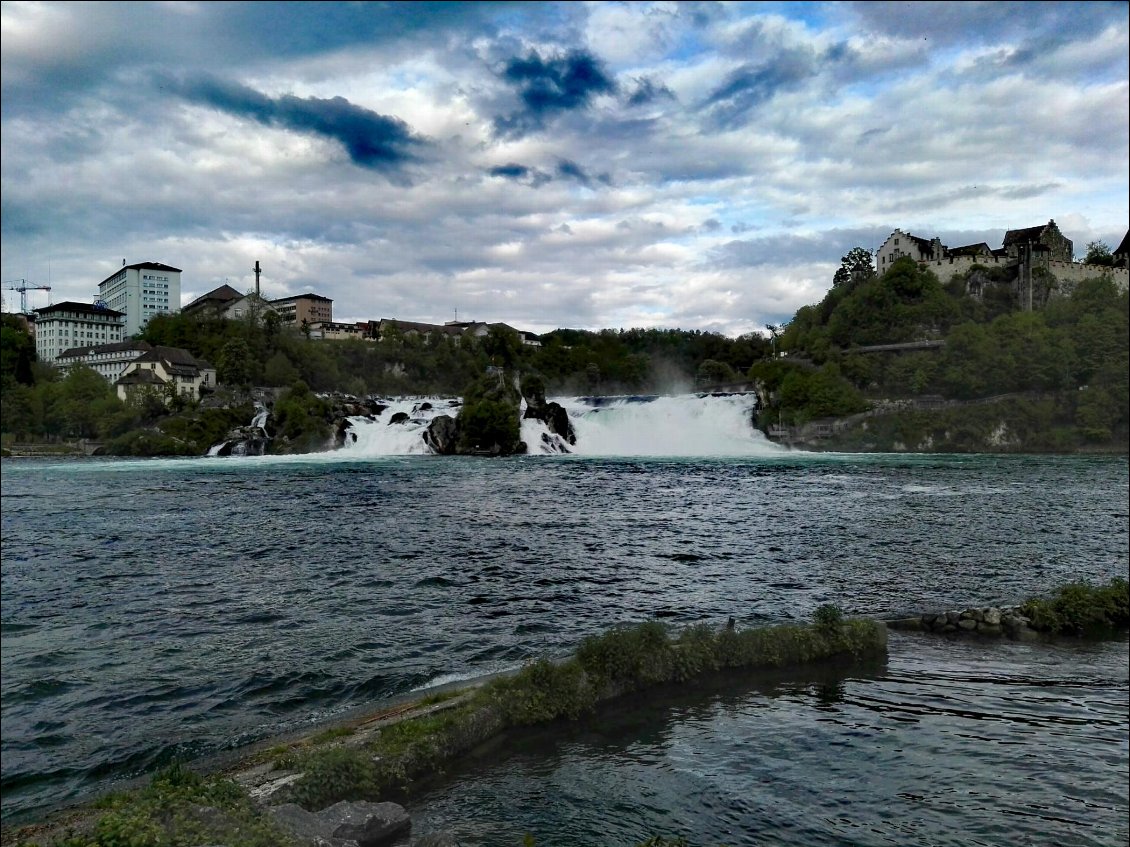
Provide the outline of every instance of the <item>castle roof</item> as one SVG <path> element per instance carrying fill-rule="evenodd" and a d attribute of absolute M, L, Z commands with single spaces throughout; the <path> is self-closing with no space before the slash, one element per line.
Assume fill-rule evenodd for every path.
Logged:
<path fill-rule="evenodd" d="M 1006 231 L 1003 242 L 1004 247 L 1014 244 L 1019 244 L 1029 242 L 1038 243 L 1048 229 L 1055 227 L 1055 221 L 1051 220 L 1045 225 L 1038 226 Z"/>

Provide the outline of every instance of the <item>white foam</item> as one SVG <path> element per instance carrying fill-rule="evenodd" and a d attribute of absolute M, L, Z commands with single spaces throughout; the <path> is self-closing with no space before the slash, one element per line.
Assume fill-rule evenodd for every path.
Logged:
<path fill-rule="evenodd" d="M 753 424 L 753 395 L 712 396 L 681 395 L 646 399 L 627 398 L 604 401 L 599 406 L 580 398 L 557 400 L 568 412 L 576 433 L 577 441 L 574 452 L 581 455 L 680 457 L 717 457 L 781 455 L 791 451 L 769 441 Z"/>

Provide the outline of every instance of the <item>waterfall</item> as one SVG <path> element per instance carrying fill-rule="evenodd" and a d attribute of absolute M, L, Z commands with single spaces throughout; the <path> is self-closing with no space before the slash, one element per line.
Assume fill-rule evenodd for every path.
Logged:
<path fill-rule="evenodd" d="M 251 427 L 260 429 L 265 436 L 268 435 L 266 428 L 266 424 L 269 416 L 269 412 L 265 405 L 260 402 L 256 402 L 255 407 L 256 413 L 251 423 Z"/>
<path fill-rule="evenodd" d="M 754 395 L 685 395 L 607 398 L 552 398 L 567 410 L 576 434 L 576 445 L 570 445 L 538 420 L 521 419 L 521 437 L 532 455 L 574 454 L 596 456 L 634 456 L 711 457 L 777 455 L 788 451 L 768 441 L 753 425 Z M 389 406 L 379 416 L 349 418 L 353 436 L 340 450 L 359 458 L 432 453 L 423 438 L 429 423 L 439 414 L 457 415 L 459 401 L 446 398 L 404 398 L 386 401 Z"/>
<path fill-rule="evenodd" d="M 372 417 L 350 417 L 350 435 L 340 452 L 356 454 L 359 458 L 394 455 L 428 454 L 432 452 L 422 438 L 433 418 L 446 414 L 454 418 L 458 413 L 462 401 L 451 398 L 424 397 L 414 398 L 381 399 L 388 406 L 380 414 Z"/>

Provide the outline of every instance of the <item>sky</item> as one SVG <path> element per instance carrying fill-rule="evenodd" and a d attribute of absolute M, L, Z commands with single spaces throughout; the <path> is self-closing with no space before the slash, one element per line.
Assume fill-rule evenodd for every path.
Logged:
<path fill-rule="evenodd" d="M 895 228 L 954 246 L 982 242 L 999 248 L 1005 231 L 1055 221 L 1081 257 L 1094 240 L 1116 248 L 1130 225 L 1130 48 L 1128 3 L 667 3 L 3 2 L 0 6 L 0 239 L 5 309 L 18 310 L 17 284 L 52 286 L 27 292 L 29 308 L 70 300 L 92 303 L 99 283 L 123 264 L 156 261 L 182 269 L 182 303 L 223 284 L 252 291 L 257 260 L 268 298 L 313 292 L 333 299 L 334 320 L 501 321 L 526 331 L 652 327 L 744 334 L 789 320 L 799 307 L 821 300 L 849 249 L 878 247 Z"/>

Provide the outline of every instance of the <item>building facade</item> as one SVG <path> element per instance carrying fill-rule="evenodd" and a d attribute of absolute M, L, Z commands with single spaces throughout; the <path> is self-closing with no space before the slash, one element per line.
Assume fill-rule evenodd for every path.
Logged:
<path fill-rule="evenodd" d="M 271 300 L 271 304 L 279 315 L 283 323 L 298 326 L 333 322 L 332 307 L 333 299 L 315 294 L 307 293 Z"/>
<path fill-rule="evenodd" d="M 165 398 L 174 393 L 194 400 L 217 385 L 216 372 L 210 363 L 195 358 L 185 349 L 163 346 L 156 346 L 128 364 L 114 384 L 119 397 L 124 401 L 132 401 L 140 392 L 154 392 Z"/>
<path fill-rule="evenodd" d="M 144 341 L 131 340 L 114 343 L 70 348 L 57 357 L 56 364 L 60 369 L 65 370 L 78 365 L 84 365 L 93 369 L 113 384 L 122 374 L 129 363 L 139 358 L 152 349 L 151 345 Z"/>
<path fill-rule="evenodd" d="M 908 256 L 917 262 L 940 260 L 947 253 L 947 249 L 938 238 L 924 239 L 896 229 L 888 238 L 876 253 L 876 269 L 880 274 L 884 273 L 891 264 L 899 258 Z"/>
<path fill-rule="evenodd" d="M 179 311 L 181 291 L 181 270 L 170 266 L 155 262 L 126 265 L 99 283 L 99 300 L 109 308 L 122 313 L 124 317 L 124 334 L 128 337 L 139 333 L 153 316 L 160 314 L 171 314 Z"/>
<path fill-rule="evenodd" d="M 43 362 L 54 363 L 59 356 L 75 347 L 92 346 L 122 342 L 124 333 L 125 316 L 122 312 L 101 306 L 68 301 L 36 310 L 36 330 L 35 337 L 37 358 Z"/>

